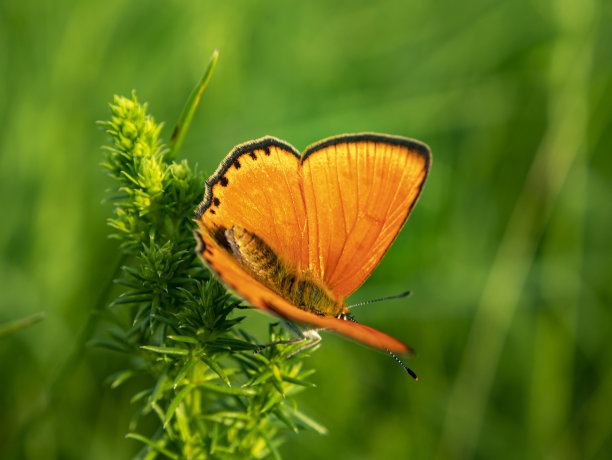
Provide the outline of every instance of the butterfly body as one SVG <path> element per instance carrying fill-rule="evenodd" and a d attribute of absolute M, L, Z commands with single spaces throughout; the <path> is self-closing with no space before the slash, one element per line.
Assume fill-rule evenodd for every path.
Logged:
<path fill-rule="evenodd" d="M 245 269 L 251 273 L 253 277 L 278 294 L 303 310 L 319 315 L 336 317 L 348 313 L 348 309 L 343 301 L 334 300 L 329 289 L 299 270 L 291 268 L 285 261 L 281 260 L 267 244 L 256 235 L 241 227 L 233 226 L 225 232 L 228 243 L 237 259 Z"/>
<path fill-rule="evenodd" d="M 374 347 L 400 353 L 410 352 L 410 348 L 402 342 L 380 331 L 349 320 L 345 299 L 361 285 L 378 264 L 396 237 L 416 203 L 428 174 L 431 158 L 428 147 L 417 141 L 397 136 L 365 133 L 332 137 L 311 145 L 301 154 L 289 144 L 273 137 L 266 137 L 234 147 L 207 183 L 204 199 L 196 211 L 198 254 L 222 282 L 242 296 L 253 306 L 314 329 L 329 329 Z"/>

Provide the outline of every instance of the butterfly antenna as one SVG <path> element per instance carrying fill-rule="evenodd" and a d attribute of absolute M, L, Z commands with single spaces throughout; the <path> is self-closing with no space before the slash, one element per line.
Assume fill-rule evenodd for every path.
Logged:
<path fill-rule="evenodd" d="M 413 293 L 410 291 L 406 291 L 406 292 L 396 295 L 381 298 L 369 300 L 354 304 L 348 306 L 348 308 L 379 302 L 396 299 L 403 298 L 411 295 Z"/>
<path fill-rule="evenodd" d="M 395 359 L 397 363 L 401 365 L 406 372 L 416 381 L 418 381 L 418 376 L 408 367 L 399 359 L 397 355 L 392 352 L 388 350 L 386 350 L 389 355 Z"/>
<path fill-rule="evenodd" d="M 418 376 L 407 366 L 400 360 L 398 356 L 386 348 L 385 350 L 390 356 L 394 358 L 397 363 L 401 365 L 404 370 L 416 381 L 418 381 Z M 342 319 L 356 323 L 358 323 L 351 315 L 347 314 L 341 314 L 338 319 Z M 391 298 L 391 299 L 395 298 L 404 297 L 410 295 L 410 291 L 406 292 L 406 293 L 379 300 L 385 300 Z M 373 301 L 365 302 L 366 303 L 370 303 Z"/>

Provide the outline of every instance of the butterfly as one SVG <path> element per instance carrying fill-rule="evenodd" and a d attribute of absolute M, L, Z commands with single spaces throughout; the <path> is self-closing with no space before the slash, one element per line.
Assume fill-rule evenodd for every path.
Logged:
<path fill-rule="evenodd" d="M 396 238 L 421 194 L 431 164 L 431 152 L 425 144 L 408 138 L 372 133 L 361 133 L 331 137 L 310 145 L 302 154 L 289 144 L 274 137 L 268 136 L 236 146 L 222 162 L 214 175 L 207 180 L 204 199 L 196 211 L 198 254 L 222 282 L 247 300 L 253 306 L 315 331 L 319 329 L 331 330 L 373 347 L 396 353 L 408 353 L 412 350 L 398 339 L 352 320 L 344 300 L 368 278 Z"/>

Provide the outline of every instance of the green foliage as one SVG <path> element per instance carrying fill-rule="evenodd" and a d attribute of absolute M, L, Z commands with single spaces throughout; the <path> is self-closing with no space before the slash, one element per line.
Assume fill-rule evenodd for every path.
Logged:
<path fill-rule="evenodd" d="M 231 315 L 238 304 L 210 274 L 196 256 L 194 246 L 192 214 L 203 193 L 204 181 L 200 174 L 191 170 L 185 160 L 177 164 L 166 156 L 169 151 L 160 140 L 160 127 L 133 95 L 129 98 L 116 96 L 111 107 L 111 120 L 103 123 L 114 144 L 107 148 L 105 167 L 118 184 L 110 198 L 115 204 L 114 217 L 108 221 L 128 261 L 116 281 L 124 289 L 112 304 L 119 325 L 127 309 L 128 327 L 109 330 L 109 339 L 96 342 L 111 349 L 128 353 L 132 358 L 133 367 L 114 375 L 111 386 L 115 388 L 132 378 L 145 374 L 148 385 L 131 399 L 139 408 L 128 437 L 145 444 L 136 458 L 150 459 L 159 456 L 173 459 L 246 458 L 280 457 L 277 450 L 283 431 L 309 427 L 321 433 L 325 430 L 300 412 L 293 397 L 303 389 L 313 385 L 306 380 L 313 371 L 303 370 L 304 353 L 290 357 L 299 345 L 271 347 L 260 353 L 254 354 L 258 347 L 254 338 L 236 327 L 244 318 Z M 150 434 L 137 433 L 139 419 L 150 414 L 155 416 L 157 428 Z M 269 341 L 281 340 L 278 326 L 270 325 Z"/>

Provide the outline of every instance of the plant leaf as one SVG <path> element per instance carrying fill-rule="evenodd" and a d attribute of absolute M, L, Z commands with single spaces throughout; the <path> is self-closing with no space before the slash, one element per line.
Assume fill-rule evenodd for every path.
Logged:
<path fill-rule="evenodd" d="M 170 459 L 175 460 L 179 460 L 179 455 L 172 452 L 164 447 L 160 442 L 156 442 L 137 433 L 128 433 L 124 438 L 136 440 L 143 443 L 149 446 L 153 449 Z"/>

